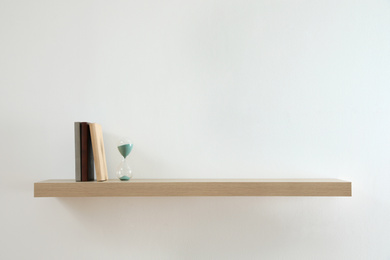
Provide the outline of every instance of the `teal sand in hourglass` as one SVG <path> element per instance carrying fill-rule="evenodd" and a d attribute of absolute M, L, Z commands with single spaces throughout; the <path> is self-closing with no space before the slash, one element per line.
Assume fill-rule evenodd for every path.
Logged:
<path fill-rule="evenodd" d="M 118 178 L 122 181 L 127 181 L 131 179 L 132 175 L 131 169 L 130 169 L 129 165 L 126 160 L 131 151 L 133 147 L 133 146 L 132 142 L 127 139 L 123 139 L 121 140 L 120 140 L 117 147 L 119 151 L 123 157 L 122 161 L 118 167 L 117 170 L 116 174 Z"/>

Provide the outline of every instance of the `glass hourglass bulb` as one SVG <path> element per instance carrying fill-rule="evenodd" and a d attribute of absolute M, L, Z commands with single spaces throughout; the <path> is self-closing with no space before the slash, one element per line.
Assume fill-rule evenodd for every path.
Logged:
<path fill-rule="evenodd" d="M 130 153 L 133 147 L 133 145 L 131 141 L 127 139 L 121 139 L 119 142 L 117 147 L 120 153 L 123 157 L 122 161 L 121 162 L 117 168 L 116 174 L 118 178 L 122 181 L 127 181 L 131 179 L 132 177 L 132 172 L 130 167 L 127 161 L 127 157 Z"/>

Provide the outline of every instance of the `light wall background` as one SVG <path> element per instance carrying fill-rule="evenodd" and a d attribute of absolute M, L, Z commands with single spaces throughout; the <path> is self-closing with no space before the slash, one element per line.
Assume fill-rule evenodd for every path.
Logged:
<path fill-rule="evenodd" d="M 369 1 L 190 0 L 136 1 L 10 1 L 0 0 L 0 112 L 1 116 L 0 259 L 390 259 L 390 1 Z M 135 178 L 338 178 L 353 181 L 353 198 L 281 197 L 67 198 L 33 198 L 33 183 L 40 180 L 74 178 L 74 121 L 99 122 L 103 127 L 109 176 L 115 179 L 115 169 L 121 158 L 115 146 L 120 137 L 128 136 L 135 144 L 130 159 Z"/>

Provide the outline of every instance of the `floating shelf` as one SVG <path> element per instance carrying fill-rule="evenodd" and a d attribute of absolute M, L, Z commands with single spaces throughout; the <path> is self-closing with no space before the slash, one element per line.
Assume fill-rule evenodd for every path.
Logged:
<path fill-rule="evenodd" d="M 136 196 L 140 197 L 147 196 L 351 196 L 351 182 L 335 179 L 132 179 L 126 182 L 115 180 L 110 180 L 106 182 L 76 182 L 73 180 L 48 180 L 34 183 L 34 197 L 119 197 Z"/>

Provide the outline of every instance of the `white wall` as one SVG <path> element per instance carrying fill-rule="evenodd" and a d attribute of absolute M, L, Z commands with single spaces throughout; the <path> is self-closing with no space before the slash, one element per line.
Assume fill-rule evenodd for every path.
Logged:
<path fill-rule="evenodd" d="M 390 1 L 320 1 L 236 0 L 90 1 L 2 1 L 0 5 L 0 110 L 1 116 L 0 259 L 390 259 L 390 188 Z M 119 137 L 129 136 L 135 144 L 131 157 L 135 178 L 338 178 L 353 181 L 353 198 L 280 197 L 160 198 L 33 198 L 33 181 L 74 177 L 73 121 L 99 122 L 103 127 L 110 178 L 121 158 L 115 147 Z"/>

